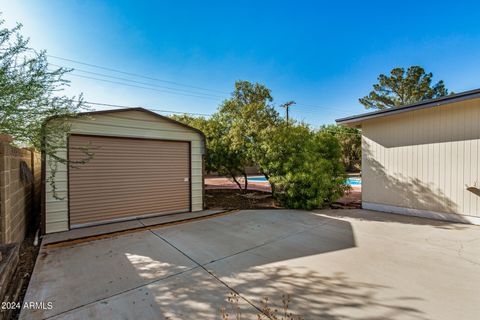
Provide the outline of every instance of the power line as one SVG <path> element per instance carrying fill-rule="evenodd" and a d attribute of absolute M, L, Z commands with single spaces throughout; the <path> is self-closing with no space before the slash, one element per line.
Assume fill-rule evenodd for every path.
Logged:
<path fill-rule="evenodd" d="M 207 116 L 208 117 L 213 115 L 211 114 L 200 113 L 188 112 L 176 111 L 159 109 L 148 107 L 143 107 L 149 110 L 161 113 L 162 113 L 185 114 L 203 116 Z M 135 106 L 127 105 L 122 105 L 107 103 L 96 102 L 90 101 L 83 101 L 84 103 L 89 105 L 106 106 L 119 108 L 126 109 L 131 108 L 135 108 Z M 328 130 L 324 130 L 322 131 L 326 131 Z"/>
<path fill-rule="evenodd" d="M 311 107 L 309 108 L 305 108 L 303 109 L 313 111 L 317 111 L 320 109 L 325 109 L 339 111 L 349 112 L 349 110 L 341 108 L 336 107 L 322 106 L 307 104 L 298 103 L 297 106 L 304 107 Z"/>
<path fill-rule="evenodd" d="M 220 93 L 225 94 L 229 94 L 228 92 L 212 89 L 197 86 L 189 85 L 177 82 L 156 78 L 142 75 L 134 73 L 124 71 L 112 68 L 106 67 L 101 66 L 80 61 L 47 54 L 47 56 L 52 58 L 70 62 L 87 66 L 101 69 L 109 71 L 123 74 L 131 76 L 138 77 L 150 80 L 168 83 L 180 86 L 192 88 L 196 89 Z"/>
<path fill-rule="evenodd" d="M 323 106 L 311 104 L 298 103 L 297 105 L 308 107 L 319 108 L 327 108 L 324 106 Z M 333 107 L 327 107 L 329 108 L 341 109 L 343 108 Z"/>
<path fill-rule="evenodd" d="M 213 100 L 218 101 L 218 99 L 206 96 L 201 96 L 192 94 L 180 93 L 172 91 L 153 88 L 137 85 L 130 84 L 121 82 L 103 79 L 87 76 L 72 73 L 68 73 L 64 75 L 67 76 L 72 76 L 89 79 L 99 81 L 116 84 L 132 87 L 155 91 L 165 93 L 175 94 L 200 98 Z"/>
<path fill-rule="evenodd" d="M 195 91 L 181 89 L 170 87 L 143 82 L 125 78 L 112 76 L 102 73 L 94 72 L 76 68 L 75 69 L 74 67 L 73 72 L 77 72 L 77 71 L 89 74 L 91 74 L 108 78 L 135 83 L 154 87 L 163 88 L 168 90 L 172 90 L 182 92 L 193 94 L 197 94 L 214 97 L 223 98 L 225 97 L 223 96 L 217 95 Z M 49 63 L 49 65 L 50 65 L 62 68 L 66 68 L 65 66 Z M 65 74 L 68 75 L 69 73 Z"/>
<path fill-rule="evenodd" d="M 329 116 L 336 116 L 334 117 L 345 116 L 346 114 L 347 113 L 340 112 L 336 112 L 332 111 L 326 112 L 320 113 L 322 112 L 308 111 L 300 110 L 296 109 L 292 109 L 291 112 L 291 114 L 297 117 L 304 115 L 311 116 L 318 116 L 322 117 Z"/>
<path fill-rule="evenodd" d="M 165 110 L 147 107 L 143 107 L 149 110 L 161 113 L 185 114 L 186 114 L 202 116 L 211 116 L 211 114 L 200 113 L 188 112 L 175 111 L 169 110 Z M 91 105 L 103 106 L 114 107 L 124 109 L 135 108 L 135 106 L 122 105 L 107 103 L 96 102 L 90 101 L 83 101 L 84 104 Z M 75 101 L 78 102 L 80 101 Z"/>
<path fill-rule="evenodd" d="M 204 96 L 200 96 L 193 94 L 189 94 L 173 92 L 168 90 L 161 90 L 153 88 L 136 85 L 103 79 L 95 78 L 97 77 L 92 77 L 71 73 L 67 73 L 66 76 L 70 75 L 83 78 L 112 83 L 117 84 L 138 88 L 150 90 L 167 93 L 189 96 L 207 99 L 216 101 L 218 100 L 212 97 L 216 97 L 212 95 Z M 314 115 L 321 115 L 325 113 L 315 112 L 319 110 L 313 110 L 315 109 L 300 110 L 296 109 L 293 113 L 298 113 Z M 88 72 L 89 73 L 97 74 L 101 76 L 109 77 L 114 79 L 118 79 L 126 81 L 131 81 L 137 83 L 142 83 L 144 82 L 139 82 L 122 78 L 114 77 L 109 76 L 98 73 Z M 331 109 L 331 110 L 344 112 L 343 110 L 337 109 Z M 148 86 L 150 84 L 144 83 Z M 221 96 L 216 96 L 219 97 Z"/>
<path fill-rule="evenodd" d="M 145 107 L 146 109 L 160 113 L 181 114 L 185 114 L 201 116 L 212 116 L 212 114 L 197 113 L 166 110 L 159 109 L 147 107 Z M 122 109 L 126 109 L 135 108 L 134 106 L 122 105 L 107 103 L 96 102 L 88 101 L 82 101 L 86 104 L 90 105 L 105 106 L 114 107 Z M 338 132 L 333 131 L 329 129 L 321 128 L 321 127 L 317 129 L 322 132 L 326 132 L 332 134 L 337 134 Z M 153 122 L 155 121 L 133 118 L 125 117 L 120 117 L 123 119 L 129 119 L 138 121 Z M 338 134 L 345 135 L 357 135 L 357 133 L 349 132 L 342 132 Z"/>
<path fill-rule="evenodd" d="M 157 109 L 149 107 L 144 107 L 147 109 L 158 112 L 163 113 L 183 114 L 187 114 L 199 116 L 206 116 L 208 117 L 213 115 L 211 114 L 202 113 L 188 112 L 177 111 L 167 110 Z M 83 101 L 85 104 L 101 106 L 115 107 L 118 108 L 132 108 L 137 107 L 139 106 L 122 105 L 107 103 L 96 102 L 88 101 Z M 299 113 L 313 115 L 321 115 L 316 113 L 300 111 L 296 110 L 295 113 Z"/>
<path fill-rule="evenodd" d="M 102 66 L 95 64 L 88 63 L 80 61 L 47 54 L 47 56 L 52 58 L 70 62 L 91 67 L 132 76 L 159 82 L 168 83 L 175 85 L 194 89 L 207 91 L 224 94 L 231 94 L 224 91 L 185 84 L 178 82 L 156 78 L 135 73 L 124 71 L 117 69 Z M 297 106 L 311 107 L 316 108 L 314 109 L 306 109 L 312 111 L 318 111 L 316 109 L 332 110 L 349 112 L 349 110 L 344 109 L 340 109 L 336 107 L 328 107 L 311 104 L 301 103 L 297 103 Z M 82 70 L 74 68 L 75 69 L 82 72 L 99 75 L 110 78 L 125 81 L 133 82 L 145 85 L 156 86 L 156 85 L 140 82 L 134 80 L 122 78 L 118 78 L 113 76 L 103 74 L 90 71 Z M 179 91 L 183 91 L 189 94 L 204 95 L 209 95 L 208 93 L 195 92 L 174 88 L 169 87 L 165 87 L 165 89 Z M 225 98 L 220 96 L 216 95 L 210 95 L 212 97 Z M 91 79 L 94 80 L 99 80 L 97 79 Z M 166 92 L 169 93 L 174 93 L 172 92 Z"/>
<path fill-rule="evenodd" d="M 181 93 L 173 92 L 167 90 L 163 90 L 147 87 L 135 85 L 114 81 L 92 77 L 86 76 L 70 73 L 67 74 L 67 76 L 69 75 L 77 77 L 89 79 L 116 84 L 137 88 L 145 89 L 154 91 L 167 93 L 178 94 L 186 96 L 190 96 L 207 99 L 213 100 L 217 100 L 213 98 Z M 294 113 L 307 114 L 307 115 L 320 116 L 325 113 L 300 110 L 296 109 L 298 110 L 294 110 Z M 161 110 L 159 111 L 166 112 L 183 114 L 186 112 L 178 112 L 167 110 Z M 209 114 L 195 113 L 191 113 L 198 115 L 210 116 Z M 111 105 L 114 106 L 116 105 Z"/>
<path fill-rule="evenodd" d="M 142 86 L 119 82 L 76 74 L 70 73 L 65 74 L 83 78 L 127 86 L 167 93 L 194 97 L 213 100 L 216 100 L 215 97 L 220 99 L 225 97 L 217 95 L 199 92 L 196 92 L 183 89 L 162 86 L 138 81 L 130 79 L 122 78 L 95 72 L 73 68 L 75 72 L 77 70 L 81 72 L 119 80 L 144 85 Z M 98 65 L 52 55 L 46 55 L 49 57 L 87 66 L 127 75 L 176 85 L 195 89 L 225 94 L 229 94 L 223 91 L 184 84 L 177 82 L 161 79 L 111 68 Z M 299 113 L 312 114 L 324 114 L 323 109 L 331 110 L 343 112 L 349 112 L 348 110 L 335 107 L 321 106 L 310 104 L 297 103 L 297 106 L 301 107 L 295 111 Z M 155 89 L 151 87 L 163 88 L 167 90 L 163 90 Z M 62 66 L 51 64 L 52 65 L 62 67 Z M 313 107 L 311 108 L 302 108 L 304 107 Z M 146 85 L 150 87 L 144 87 Z"/>

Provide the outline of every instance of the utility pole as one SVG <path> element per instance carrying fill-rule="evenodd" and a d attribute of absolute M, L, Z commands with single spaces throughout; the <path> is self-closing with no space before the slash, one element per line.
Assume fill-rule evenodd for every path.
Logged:
<path fill-rule="evenodd" d="M 288 126 L 289 123 L 289 107 L 290 107 L 296 103 L 294 101 L 290 101 L 286 103 L 281 106 L 284 107 L 286 111 L 286 120 Z"/>

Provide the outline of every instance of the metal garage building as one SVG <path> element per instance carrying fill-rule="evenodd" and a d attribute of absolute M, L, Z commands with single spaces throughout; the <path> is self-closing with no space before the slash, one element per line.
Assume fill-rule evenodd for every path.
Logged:
<path fill-rule="evenodd" d="M 367 113 L 337 120 L 338 124 L 354 127 L 362 128 L 362 207 L 368 209 L 469 223 L 480 224 L 480 89 L 405 106 Z"/>
<path fill-rule="evenodd" d="M 142 217 L 203 210 L 203 156 L 205 152 L 205 140 L 202 132 L 173 120 L 142 108 L 132 108 L 84 113 L 82 117 L 71 120 L 72 125 L 70 133 L 65 142 L 65 149 L 59 151 L 58 156 L 70 159 L 70 167 L 46 155 L 43 159 L 44 173 L 44 202 L 42 216 L 43 233 L 52 233 L 82 227 Z M 87 157 L 86 152 L 92 154 L 92 159 L 82 163 Z M 48 179 L 54 179 L 54 189 Z"/>

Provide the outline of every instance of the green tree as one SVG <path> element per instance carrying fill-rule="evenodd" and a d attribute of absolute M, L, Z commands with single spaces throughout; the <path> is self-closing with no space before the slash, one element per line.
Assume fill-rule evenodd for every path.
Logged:
<path fill-rule="evenodd" d="M 208 148 L 207 161 L 209 164 L 210 171 L 215 171 L 224 176 L 230 177 L 237 185 L 242 192 L 246 192 L 248 189 L 248 184 L 247 175 L 245 169 L 251 162 L 248 157 L 247 150 L 244 148 L 235 147 L 230 135 L 229 134 L 229 128 L 223 120 L 217 114 L 212 117 L 209 122 L 210 128 L 206 131 L 209 132 L 209 137 L 207 142 Z M 238 177 L 243 177 L 243 187 L 242 185 Z"/>
<path fill-rule="evenodd" d="M 210 119 L 199 117 L 193 117 L 185 115 L 179 116 L 171 116 L 176 120 L 185 123 L 200 130 L 205 134 L 207 151 L 205 161 L 206 170 L 210 172 L 216 172 L 220 175 L 228 177 L 234 181 L 243 193 L 248 189 L 248 180 L 246 179 L 245 168 L 249 163 L 247 156 L 242 149 L 232 147 L 232 142 L 228 133 L 228 128 L 225 123 L 219 118 L 218 114 L 214 114 Z M 240 183 L 239 176 L 245 176 L 243 185 Z"/>
<path fill-rule="evenodd" d="M 261 84 L 244 81 L 236 81 L 234 90 L 230 98 L 225 100 L 219 107 L 218 111 L 208 120 L 185 116 L 176 116 L 175 118 L 201 130 L 205 133 L 207 140 L 207 147 L 206 168 L 210 171 L 215 171 L 232 179 L 244 193 L 248 188 L 248 182 L 245 168 L 258 163 L 263 155 L 259 147 L 262 143 L 262 139 L 269 138 L 263 132 L 284 123 L 272 104 L 273 100 L 270 90 Z M 240 182 L 239 177 L 243 177 L 243 186 Z"/>
<path fill-rule="evenodd" d="M 332 125 L 325 125 L 320 128 L 320 130 L 331 134 L 335 136 L 339 142 L 342 150 L 342 155 L 341 160 L 347 172 L 354 172 L 360 170 L 361 164 L 361 133 L 359 129 L 342 126 Z"/>
<path fill-rule="evenodd" d="M 43 152 L 60 163 L 71 163 L 57 151 L 64 146 L 64 141 L 70 129 L 70 123 L 67 119 L 78 116 L 78 112 L 83 106 L 82 97 L 68 97 L 62 94 L 63 89 L 69 84 L 63 77 L 70 70 L 63 68 L 50 70 L 45 51 L 37 52 L 28 47 L 28 39 L 23 38 L 20 32 L 21 24 L 11 29 L 4 27 L 5 21 L 0 19 L 0 133 L 12 136 L 16 145 L 33 147 L 38 151 Z M 55 186 L 52 178 L 56 170 L 52 167 L 51 176 L 46 179 L 50 181 L 56 197 Z M 87 161 L 92 156 L 85 147 L 85 158 L 82 162 Z M 49 126 L 42 126 L 47 119 L 56 119 L 49 122 Z M 48 140 L 42 141 L 44 136 L 48 136 Z"/>
<path fill-rule="evenodd" d="M 220 107 L 218 112 L 218 116 L 221 122 L 227 127 L 229 138 L 232 143 L 232 147 L 248 157 L 250 163 L 256 163 L 259 156 L 257 147 L 265 136 L 262 132 L 269 128 L 278 126 L 282 121 L 278 113 L 272 104 L 273 100 L 270 90 L 263 85 L 256 83 L 254 84 L 247 81 L 237 81 L 231 98 L 224 101 Z"/>
<path fill-rule="evenodd" d="M 259 155 L 256 163 L 261 171 L 269 181 L 271 185 L 273 194 L 275 194 L 276 187 L 275 180 L 270 178 L 274 177 L 285 176 L 288 172 L 301 165 L 304 160 L 301 155 L 307 143 L 311 138 L 313 134 L 308 126 L 304 124 L 296 124 L 290 125 L 284 122 L 278 125 L 266 128 L 262 133 L 264 136 L 261 140 L 260 144 L 257 146 Z"/>
<path fill-rule="evenodd" d="M 396 68 L 392 69 L 389 76 L 382 74 L 378 76 L 378 83 L 373 85 L 374 90 L 364 97 L 358 100 L 368 109 L 383 109 L 410 104 L 429 99 L 445 96 L 449 94 L 448 90 L 446 89 L 442 80 L 433 85 L 432 84 L 433 73 L 425 73 L 425 70 L 419 66 L 410 66 L 405 73 L 405 68 Z"/>
<path fill-rule="evenodd" d="M 267 177 L 272 187 L 273 195 L 285 206 L 291 208 L 300 208 L 309 209 L 321 207 L 338 199 L 346 189 L 344 169 L 340 159 L 342 154 L 339 142 L 332 134 L 320 131 L 314 133 L 306 124 L 288 124 L 284 123 L 278 126 L 270 128 L 263 133 L 269 138 L 263 139 L 260 148 L 264 155 L 257 164 Z"/>
<path fill-rule="evenodd" d="M 320 207 L 337 199 L 346 188 L 343 165 L 341 161 L 342 149 L 335 135 L 329 132 L 314 132 L 307 125 L 284 121 L 275 110 L 272 104 L 273 99 L 270 92 L 265 86 L 244 81 L 237 81 L 231 98 L 223 102 L 218 111 L 209 119 L 180 116 L 173 117 L 205 132 L 207 143 L 206 169 L 229 177 L 237 184 L 240 190 L 246 191 L 248 187 L 245 167 L 256 164 L 272 185 L 272 194 L 285 206 L 295 208 L 313 208 Z M 243 187 L 238 178 L 244 176 L 245 183 Z"/>
<path fill-rule="evenodd" d="M 67 118 L 76 116 L 79 109 L 83 107 L 82 99 L 61 95 L 62 91 L 69 82 L 62 78 L 69 70 L 61 68 L 50 71 L 45 52 L 38 53 L 28 48 L 28 41 L 21 36 L 19 32 L 21 28 L 20 24 L 11 29 L 3 27 L 5 20 L 0 20 L 0 132 L 12 136 L 15 143 L 34 147 L 38 150 L 42 150 L 56 157 L 56 151 L 58 147 L 55 143 L 56 139 L 51 139 L 49 144 L 42 145 L 42 136 L 46 133 L 52 136 L 65 137 L 70 127 L 67 121 L 53 121 L 49 127 L 42 128 L 44 121 L 49 118 Z"/>
<path fill-rule="evenodd" d="M 216 141 L 221 141 L 219 150 L 227 151 L 223 155 L 229 159 L 229 170 L 232 171 L 230 175 L 235 182 L 240 185 L 234 175 L 239 175 L 244 177 L 244 191 L 248 190 L 248 182 L 245 168 L 258 163 L 261 153 L 258 147 L 266 136 L 262 133 L 269 128 L 275 127 L 282 122 L 280 116 L 272 104 L 273 100 L 270 90 L 263 85 L 246 81 L 236 81 L 234 90 L 230 99 L 225 100 L 219 108 L 218 112 L 213 116 L 221 125 L 223 131 L 221 136 Z"/>

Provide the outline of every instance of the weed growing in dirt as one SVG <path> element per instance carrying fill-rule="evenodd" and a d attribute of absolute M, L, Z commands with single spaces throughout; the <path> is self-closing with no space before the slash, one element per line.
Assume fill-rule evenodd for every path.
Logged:
<path fill-rule="evenodd" d="M 256 319 L 259 320 L 304 320 L 301 316 L 297 316 L 290 312 L 289 309 L 291 301 L 291 296 L 288 294 L 282 294 L 282 307 L 280 310 L 276 308 L 272 308 L 270 305 L 269 298 L 265 296 L 261 301 L 261 312 L 257 314 Z M 230 314 L 227 310 L 227 308 L 223 307 L 220 310 L 221 320 L 243 320 L 239 304 L 239 295 L 232 292 L 227 297 L 227 301 L 230 305 Z"/>

